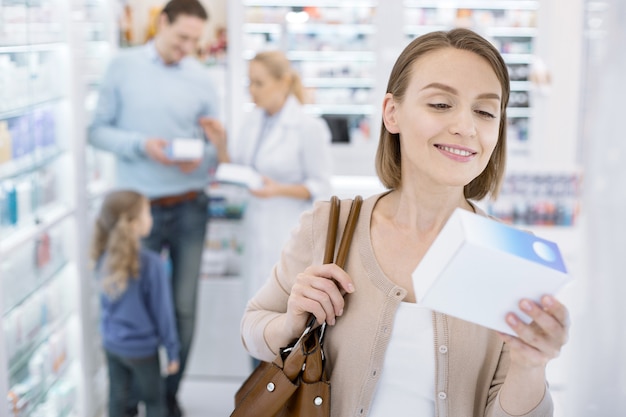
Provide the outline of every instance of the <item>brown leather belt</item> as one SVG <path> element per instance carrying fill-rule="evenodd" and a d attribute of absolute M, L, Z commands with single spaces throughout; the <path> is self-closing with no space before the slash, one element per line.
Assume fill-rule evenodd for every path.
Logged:
<path fill-rule="evenodd" d="M 193 200 L 200 194 L 200 191 L 189 191 L 189 192 L 182 194 L 171 196 L 166 196 L 153 199 L 150 202 L 151 206 L 166 207 L 170 207 L 176 205 Z"/>

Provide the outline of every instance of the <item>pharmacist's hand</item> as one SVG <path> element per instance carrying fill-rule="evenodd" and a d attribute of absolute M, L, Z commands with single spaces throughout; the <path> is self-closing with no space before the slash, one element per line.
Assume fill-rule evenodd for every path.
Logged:
<path fill-rule="evenodd" d="M 217 149 L 221 149 L 226 147 L 227 140 L 226 139 L 227 135 L 224 127 L 218 119 L 206 117 L 201 117 L 199 120 L 200 125 L 203 129 L 205 134 L 209 140 Z"/>
<path fill-rule="evenodd" d="M 193 160 L 179 161 L 175 162 L 175 164 L 179 169 L 182 172 L 186 174 L 194 171 L 198 168 L 202 161 L 202 159 L 195 159 Z"/>
<path fill-rule="evenodd" d="M 299 336 L 305 327 L 310 313 L 314 314 L 318 323 L 326 321 L 328 325 L 334 325 L 337 316 L 343 315 L 344 303 L 343 294 L 354 292 L 354 286 L 351 277 L 342 269 L 334 264 L 312 265 L 297 276 L 295 284 L 292 288 L 288 301 L 285 325 L 287 333 L 295 337 Z"/>
<path fill-rule="evenodd" d="M 199 120 L 199 124 L 203 129 L 206 136 L 216 149 L 219 162 L 230 162 L 230 156 L 228 152 L 227 141 L 227 135 L 224 127 L 219 120 L 213 118 L 201 117 Z"/>
<path fill-rule="evenodd" d="M 167 165 L 171 165 L 174 163 L 167 155 L 165 151 L 169 143 L 168 141 L 163 139 L 157 138 L 151 138 L 146 141 L 144 145 L 144 149 L 146 154 L 152 159 L 162 164 Z"/>
<path fill-rule="evenodd" d="M 168 363 L 167 370 L 167 374 L 170 375 L 176 374 L 179 370 L 179 362 L 177 361 L 172 361 Z"/>
<path fill-rule="evenodd" d="M 262 177 L 263 185 L 261 188 L 254 189 L 250 189 L 251 194 L 258 198 L 268 198 L 275 197 L 281 195 L 281 184 L 278 182 L 268 177 L 264 176 Z"/>
<path fill-rule="evenodd" d="M 510 327 L 517 333 L 518 337 L 504 334 L 500 334 L 505 343 L 509 345 L 510 350 L 511 366 L 528 369 L 546 366 L 549 361 L 559 355 L 562 347 L 568 341 L 569 325 L 569 313 L 566 307 L 551 295 L 542 296 L 541 305 L 525 298 L 519 302 L 520 309 L 533 319 L 530 324 L 526 324 L 513 313 L 507 314 L 506 320 Z"/>

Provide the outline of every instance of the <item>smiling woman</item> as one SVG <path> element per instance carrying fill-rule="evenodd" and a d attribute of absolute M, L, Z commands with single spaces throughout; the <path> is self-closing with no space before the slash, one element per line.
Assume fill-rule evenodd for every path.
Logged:
<path fill-rule="evenodd" d="M 486 60 L 472 52 L 450 48 L 445 48 L 430 52 L 414 63 L 410 71 L 412 76 L 405 93 L 398 99 L 391 93 L 386 94 L 383 105 L 383 122 L 388 132 L 397 136 L 400 145 L 402 178 L 410 177 L 422 188 L 430 189 L 442 186 L 464 186 L 477 177 L 487 166 L 498 140 L 498 130 L 500 123 L 500 108 L 501 84 Z"/>
<path fill-rule="evenodd" d="M 499 53 L 487 40 L 464 28 L 447 32 L 434 32 L 415 39 L 403 50 L 393 67 L 382 105 L 382 126 L 376 161 L 378 176 L 389 191 L 364 200 L 345 270 L 333 264 L 323 264 L 325 220 L 330 210 L 329 203 L 320 203 L 304 215 L 265 284 L 249 302 L 242 323 L 242 337 L 248 352 L 262 360 L 273 360 L 279 349 L 301 334 L 310 313 L 321 323 L 327 322 L 325 344 L 332 387 L 331 416 L 364 415 L 375 417 L 394 415 L 503 417 L 521 415 L 537 417 L 552 416 L 552 402 L 545 378 L 545 365 L 559 353 L 568 335 L 568 309 L 549 294 L 538 301 L 519 299 L 519 306 L 534 320 L 528 325 L 511 312 L 505 316 L 513 337 L 427 308 L 416 299 L 412 274 L 451 215 L 458 208 L 486 215 L 469 200 L 496 194 L 505 170 L 506 111 L 509 95 L 508 69 Z"/>

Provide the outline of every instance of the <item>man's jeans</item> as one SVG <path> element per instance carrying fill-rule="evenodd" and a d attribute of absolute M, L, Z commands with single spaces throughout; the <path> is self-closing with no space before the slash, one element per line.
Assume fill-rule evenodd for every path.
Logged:
<path fill-rule="evenodd" d="M 124 416 L 128 401 L 132 382 L 137 391 L 138 399 L 144 402 L 146 409 L 146 417 L 166 417 L 165 408 L 164 385 L 161 379 L 158 355 L 142 358 L 131 359 L 121 357 L 105 350 L 109 376 L 109 417 L 117 417 Z"/>
<path fill-rule="evenodd" d="M 169 207 L 152 206 L 153 225 L 151 233 L 143 242 L 146 247 L 160 253 L 163 249 L 168 248 L 172 266 L 172 286 L 176 320 L 181 345 L 180 360 L 180 369 L 177 374 L 168 376 L 166 380 L 166 393 L 168 398 L 175 398 L 184 372 L 193 337 L 195 324 L 198 281 L 205 239 L 205 234 L 208 217 L 208 198 L 205 193 L 200 193 L 195 199 Z"/>

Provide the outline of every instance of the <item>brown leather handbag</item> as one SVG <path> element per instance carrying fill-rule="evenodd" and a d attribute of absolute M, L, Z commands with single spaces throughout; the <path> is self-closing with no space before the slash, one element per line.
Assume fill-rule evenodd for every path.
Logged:
<path fill-rule="evenodd" d="M 235 408 L 230 417 L 330 417 L 330 382 L 323 349 L 325 323 L 315 328 L 316 319 L 312 314 L 303 333 L 294 343 L 282 349 L 273 362 L 262 362 L 244 382 L 235 395 Z M 353 200 L 335 262 L 339 266 L 343 268 L 345 263 L 362 202 L 362 198 L 358 196 Z M 331 199 L 331 205 L 324 257 L 324 263 L 332 263 L 333 261 L 340 207 L 339 199 L 335 195 Z"/>

